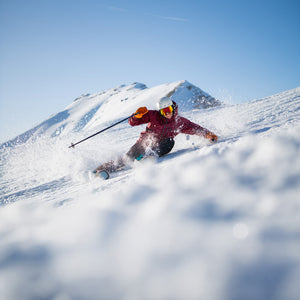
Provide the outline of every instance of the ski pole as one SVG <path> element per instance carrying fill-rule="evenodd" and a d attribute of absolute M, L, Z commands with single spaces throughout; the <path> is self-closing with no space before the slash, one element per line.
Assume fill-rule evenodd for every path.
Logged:
<path fill-rule="evenodd" d="M 72 144 L 68 147 L 71 148 L 75 148 L 75 146 L 87 140 L 113 127 L 127 120 L 133 116 L 134 116 L 139 113 L 135 113 L 137 114 L 134 114 L 126 118 L 121 120 L 116 123 L 109 126 L 95 133 L 90 136 L 79 141 L 74 144 L 75 143 L 70 143 Z"/>

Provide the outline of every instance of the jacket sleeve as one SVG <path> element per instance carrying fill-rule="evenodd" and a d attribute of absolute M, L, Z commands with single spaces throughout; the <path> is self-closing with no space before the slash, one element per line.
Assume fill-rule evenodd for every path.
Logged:
<path fill-rule="evenodd" d="M 128 122 L 131 126 L 135 126 L 148 123 L 150 122 L 150 111 L 149 111 L 141 118 L 137 118 L 134 116 L 130 117 L 128 121 Z"/>
<path fill-rule="evenodd" d="M 208 133 L 210 133 L 211 132 L 207 129 L 199 125 L 192 122 L 185 118 L 181 117 L 180 124 L 179 128 L 178 128 L 181 133 L 192 135 L 196 135 L 201 136 L 206 138 Z"/>

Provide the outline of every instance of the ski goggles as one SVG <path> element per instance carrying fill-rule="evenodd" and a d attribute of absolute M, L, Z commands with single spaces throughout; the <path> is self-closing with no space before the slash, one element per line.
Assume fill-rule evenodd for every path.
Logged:
<path fill-rule="evenodd" d="M 164 116 L 168 113 L 172 113 L 173 111 L 173 106 L 172 105 L 165 108 L 159 110 L 160 114 Z"/>

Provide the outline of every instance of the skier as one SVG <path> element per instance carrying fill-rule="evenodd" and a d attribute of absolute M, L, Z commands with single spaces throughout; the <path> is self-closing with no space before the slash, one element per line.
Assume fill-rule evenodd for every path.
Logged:
<path fill-rule="evenodd" d="M 143 124 L 147 124 L 146 130 L 141 133 L 139 138 L 137 141 L 124 156 L 117 159 L 117 160 L 104 163 L 94 170 L 95 175 L 103 171 L 108 174 L 108 173 L 116 171 L 131 163 L 135 160 L 140 160 L 145 155 L 153 155 L 157 157 L 160 157 L 170 152 L 175 144 L 174 137 L 180 133 L 192 135 L 197 135 L 209 139 L 211 143 L 217 142 L 218 137 L 207 129 L 200 126 L 192 122 L 185 118 L 178 115 L 178 105 L 168 97 L 162 97 L 157 103 L 157 110 L 149 110 L 145 107 L 141 107 L 137 109 L 136 113 L 131 116 L 128 121 L 131 126 L 135 126 Z"/>

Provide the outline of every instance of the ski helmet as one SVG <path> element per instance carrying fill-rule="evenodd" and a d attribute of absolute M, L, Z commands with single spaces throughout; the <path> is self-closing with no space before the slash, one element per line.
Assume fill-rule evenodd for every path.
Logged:
<path fill-rule="evenodd" d="M 173 105 L 173 104 L 172 100 L 168 97 L 162 97 L 157 103 L 156 105 L 158 110 L 168 107 Z"/>

